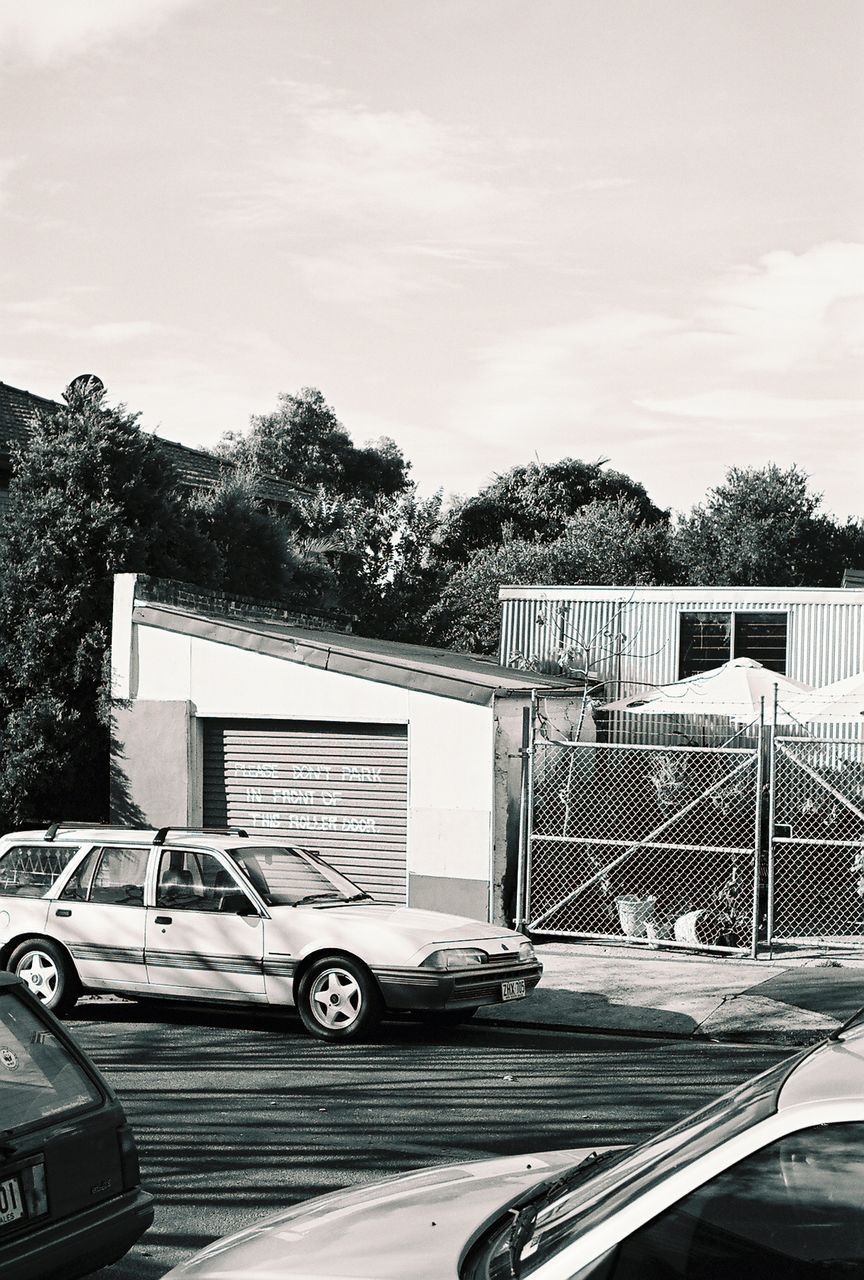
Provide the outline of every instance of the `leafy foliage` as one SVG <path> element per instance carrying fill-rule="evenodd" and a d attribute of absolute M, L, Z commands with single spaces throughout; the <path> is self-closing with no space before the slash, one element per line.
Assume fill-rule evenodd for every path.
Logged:
<path fill-rule="evenodd" d="M 306 603 L 323 599 L 333 586 L 333 571 L 313 547 L 291 540 L 288 529 L 261 507 L 248 476 L 227 474 L 211 491 L 183 497 L 156 441 L 139 430 L 136 415 L 107 407 L 102 385 L 73 383 L 67 390 L 63 408 L 40 416 L 15 459 L 15 478 L 0 548 L 0 701 L 3 707 L 4 751 L 0 771 L 0 792 L 6 799 L 6 823 L 55 814 L 96 820 L 107 815 L 111 726 L 108 662 L 114 572 L 131 571 L 191 581 L 206 587 Z"/>
<path fill-rule="evenodd" d="M 15 457 L 16 474 L 0 552 L 0 702 L 3 706 L 4 750 L 0 774 L 0 793 L 5 797 L 7 822 L 54 814 L 95 818 L 106 814 L 110 728 L 105 686 L 114 571 L 134 570 L 171 574 L 203 552 L 198 534 L 170 501 L 171 478 L 152 438 L 142 435 L 134 415 L 105 407 L 103 389 L 72 384 L 59 411 L 40 415 L 27 444 Z"/>
<path fill-rule="evenodd" d="M 730 468 L 723 483 L 710 491 L 705 502 L 679 521 L 675 539 L 676 552 L 687 581 L 695 585 L 772 586 L 803 586 L 838 585 L 844 558 L 860 557 L 864 547 L 861 527 L 850 522 L 843 528 L 820 512 L 821 496 L 809 491 L 807 475 L 794 465 L 785 470 L 772 463 L 762 468 Z"/>
<path fill-rule="evenodd" d="M 426 618 L 429 627 L 442 643 L 468 652 L 494 653 L 497 645 L 499 613 L 498 592 L 503 585 L 628 585 L 660 581 L 670 573 L 666 526 L 644 524 L 636 502 L 623 500 L 590 502 L 564 523 L 562 536 L 548 543 L 513 538 L 500 546 L 477 551 L 465 565 L 456 567 Z"/>
<path fill-rule="evenodd" d="M 256 495 L 254 479 L 243 472 L 224 475 L 212 489 L 196 495 L 190 503 L 189 512 L 208 549 L 208 563 L 193 576 L 197 583 L 235 593 L 309 604 L 322 601 L 332 592 L 334 575 L 324 556 L 317 554 L 315 548 L 291 532 L 286 522 L 268 513 Z"/>
<path fill-rule="evenodd" d="M 459 503 L 445 520 L 438 541 L 439 555 L 445 560 L 464 564 L 477 550 L 500 546 L 505 539 L 551 542 L 563 535 L 568 520 L 581 508 L 590 503 L 623 499 L 633 503 L 641 521 L 648 525 L 666 521 L 669 515 L 655 506 L 641 484 L 614 470 L 606 470 L 604 460 L 588 463 L 568 457 L 555 464 L 542 465 L 535 463 L 515 467 L 499 476 L 478 494 Z"/>
<path fill-rule="evenodd" d="M 295 395 L 284 393 L 279 396 L 279 407 L 273 413 L 253 417 L 248 434 L 225 433 L 218 450 L 251 474 L 276 476 L 302 489 L 371 500 L 382 495 L 394 495 L 406 488 L 409 465 L 393 441 L 387 438 L 361 448 L 356 447 L 319 389 L 307 387 Z"/>
<path fill-rule="evenodd" d="M 409 475 L 409 466 L 394 443 L 386 438 L 358 449 L 319 390 L 305 387 L 296 395 L 282 394 L 275 413 L 254 418 L 248 435 L 228 434 L 221 443 L 221 452 L 254 474 L 273 474 L 308 491 L 299 496 L 292 524 L 296 544 L 318 547 L 319 563 L 330 568 L 330 604 L 356 618 L 355 628 L 363 634 L 401 639 L 421 639 L 420 621 L 433 596 L 438 575 L 429 550 L 440 522 L 440 495 L 421 500 Z"/>
<path fill-rule="evenodd" d="M 357 617 L 357 630 L 369 636 L 420 643 L 429 637 L 422 617 L 436 596 L 442 575 L 431 554 L 432 540 L 440 522 L 441 497 L 438 493 L 427 499 L 419 498 L 413 485 L 408 490 L 394 497 L 382 497 L 372 504 L 355 499 L 346 501 L 341 508 L 344 553 L 339 561 L 339 593 L 342 606 Z"/>

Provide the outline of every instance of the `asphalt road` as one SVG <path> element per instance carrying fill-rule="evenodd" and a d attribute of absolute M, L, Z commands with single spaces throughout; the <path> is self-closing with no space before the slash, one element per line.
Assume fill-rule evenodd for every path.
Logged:
<path fill-rule="evenodd" d="M 604 1142 L 628 1143 L 658 1130 L 787 1054 L 781 1049 L 531 1031 L 477 1024 L 439 1033 L 408 1022 L 386 1024 L 370 1044 L 333 1046 L 309 1038 L 296 1019 L 235 1011 L 97 1001 L 80 1004 L 69 1024 L 122 1097 L 138 1140 L 143 1180 L 158 1202 L 154 1225 L 123 1261 L 92 1275 L 100 1280 L 154 1280 L 205 1243 L 305 1197 L 425 1165 Z"/>

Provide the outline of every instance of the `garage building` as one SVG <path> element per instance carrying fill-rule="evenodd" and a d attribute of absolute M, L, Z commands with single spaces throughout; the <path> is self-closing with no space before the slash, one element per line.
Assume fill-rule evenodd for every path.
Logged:
<path fill-rule="evenodd" d="M 112 660 L 116 739 L 112 816 L 115 820 L 175 826 L 237 826 L 315 849 L 377 899 L 503 922 L 508 918 L 518 852 L 523 732 L 535 690 L 554 695 L 564 732 L 578 722 L 581 691 L 560 680 L 441 650 L 373 640 L 326 628 L 321 620 L 138 575 L 122 574 L 115 577 Z"/>

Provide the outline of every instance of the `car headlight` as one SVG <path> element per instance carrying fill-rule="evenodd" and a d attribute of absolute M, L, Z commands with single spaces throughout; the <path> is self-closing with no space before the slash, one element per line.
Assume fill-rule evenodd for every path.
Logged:
<path fill-rule="evenodd" d="M 478 948 L 448 948 L 435 951 L 423 960 L 421 966 L 441 971 L 467 968 L 485 963 L 487 959 L 486 953 Z"/>
<path fill-rule="evenodd" d="M 520 962 L 525 962 L 532 961 L 536 958 L 533 946 L 529 941 L 523 941 L 519 947 L 519 958 Z"/>

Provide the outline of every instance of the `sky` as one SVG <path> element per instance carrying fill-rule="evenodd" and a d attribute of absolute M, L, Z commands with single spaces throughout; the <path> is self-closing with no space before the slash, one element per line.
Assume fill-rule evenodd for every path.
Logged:
<path fill-rule="evenodd" d="M 57 400 L 74 375 L 95 372 L 149 431 L 205 448 L 306 385 L 320 388 L 357 445 L 389 435 L 402 448 L 421 491 L 469 495 L 515 464 L 601 458 L 642 483 L 657 504 L 686 512 L 734 466 L 799 465 L 835 517 L 864 517 L 861 435 L 864 396 L 864 5 L 857 0 L 54 0 L 0 0 L 0 380 Z"/>

